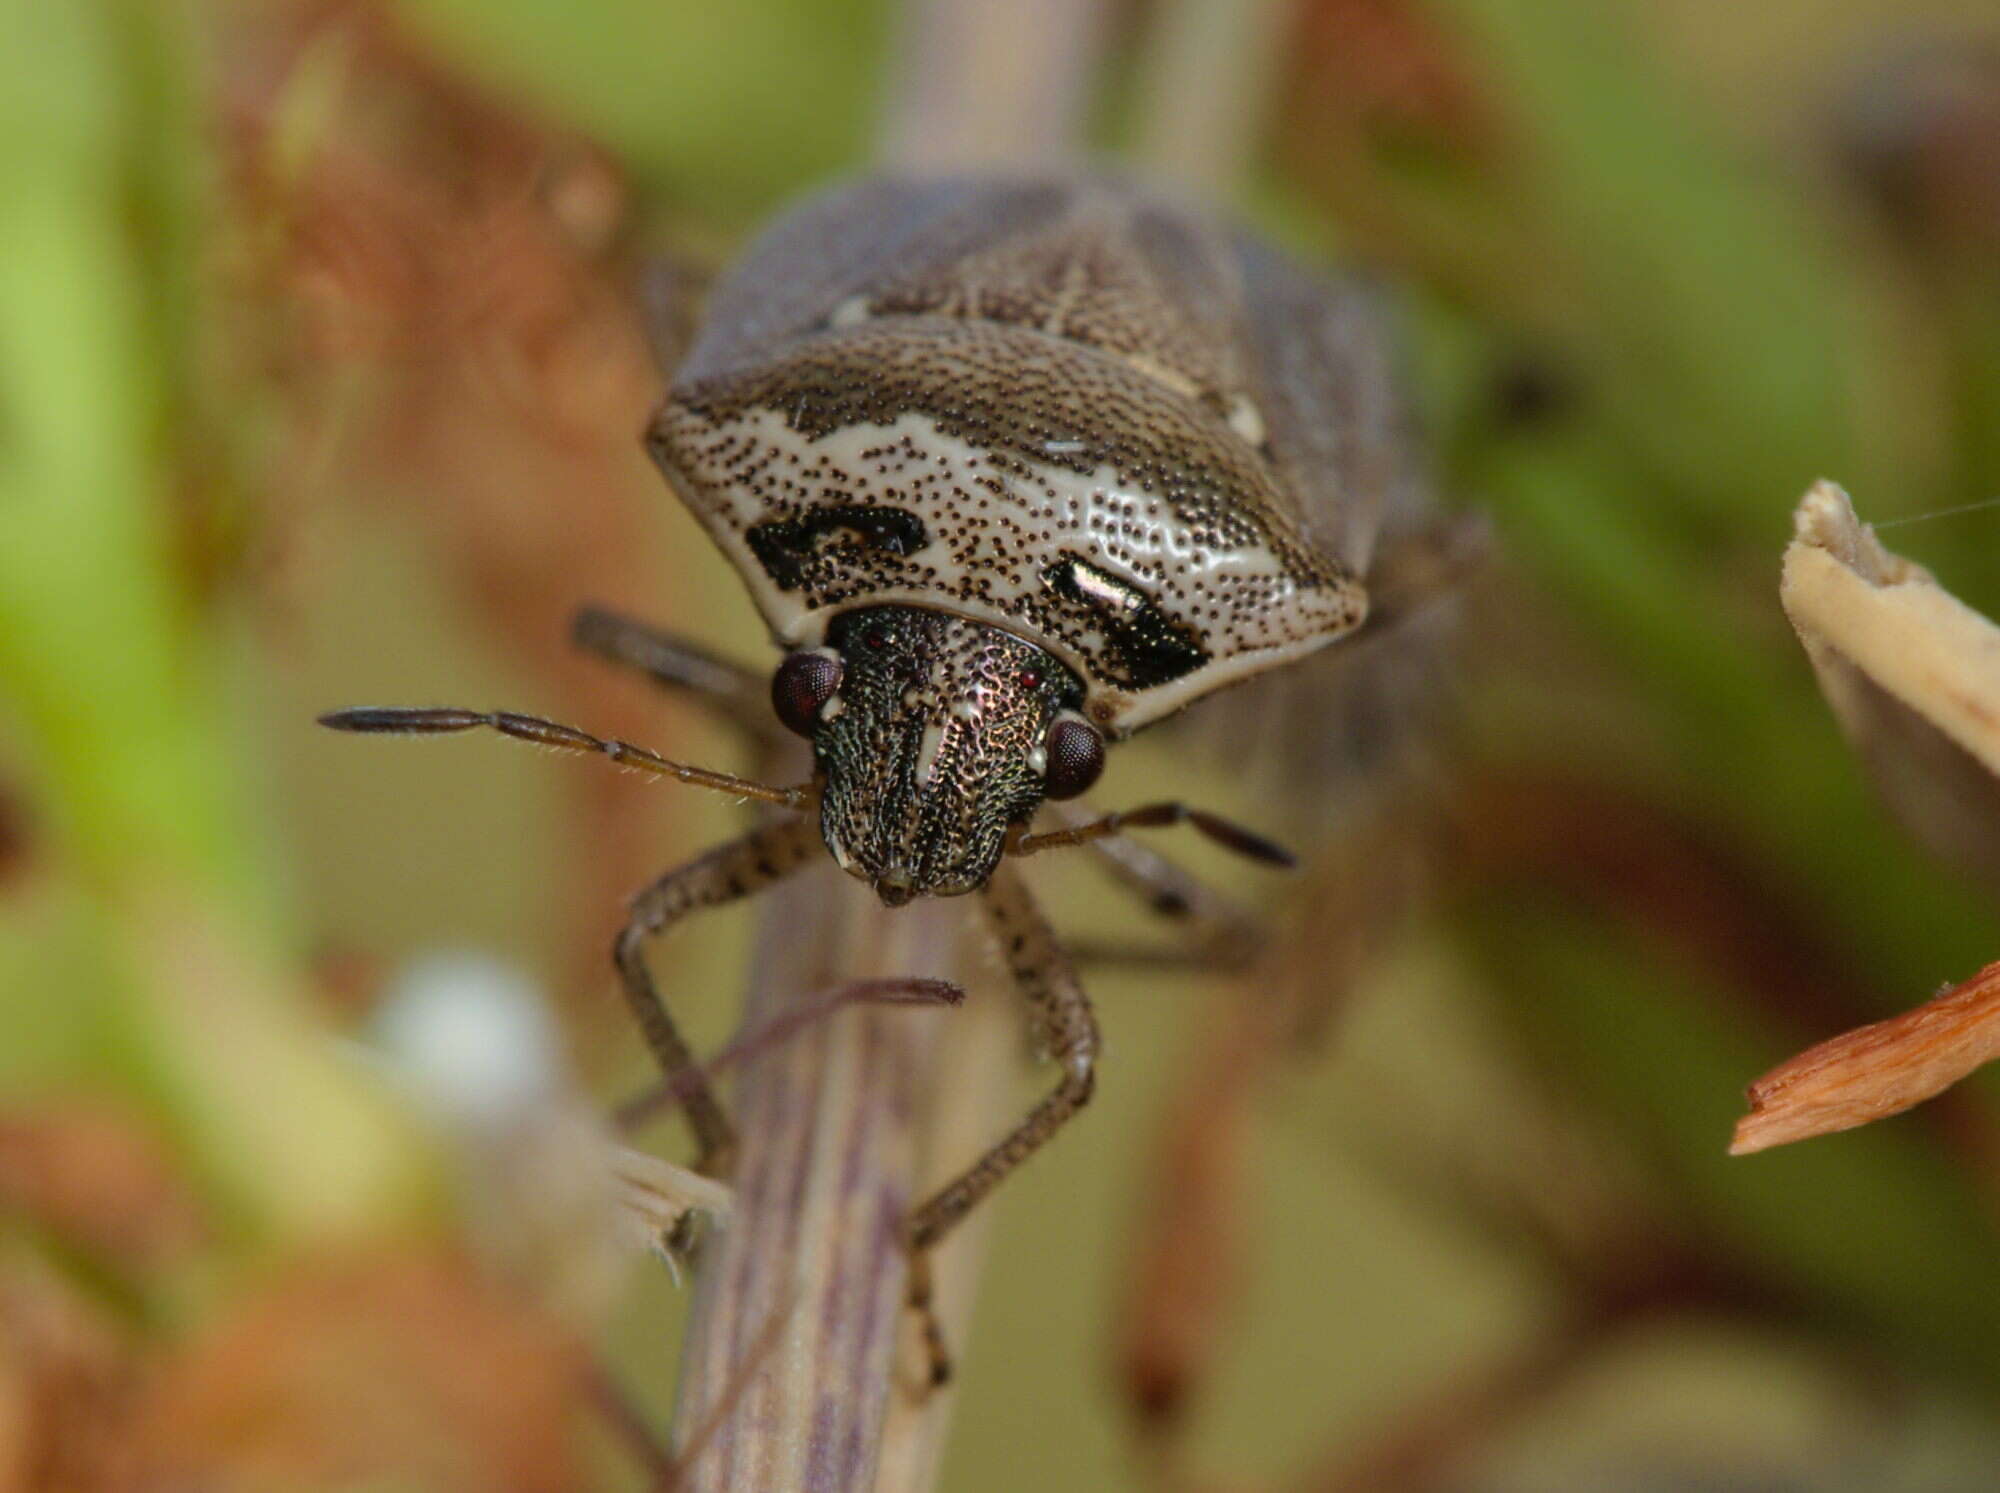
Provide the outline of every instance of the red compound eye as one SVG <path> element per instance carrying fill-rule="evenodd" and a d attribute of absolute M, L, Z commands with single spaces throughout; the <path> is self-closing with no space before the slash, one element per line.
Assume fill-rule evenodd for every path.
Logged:
<path fill-rule="evenodd" d="M 1072 715 L 1059 716 L 1050 727 L 1044 741 L 1045 757 L 1044 792 L 1048 798 L 1057 800 L 1073 798 L 1087 791 L 1098 779 L 1104 767 L 1105 745 L 1102 735 L 1084 720 Z"/>
<path fill-rule="evenodd" d="M 774 711 L 787 728 L 802 736 L 811 736 L 818 723 L 819 712 L 838 690 L 844 671 L 840 658 L 825 652 L 812 651 L 792 654 L 781 663 L 772 679 L 771 694 Z"/>

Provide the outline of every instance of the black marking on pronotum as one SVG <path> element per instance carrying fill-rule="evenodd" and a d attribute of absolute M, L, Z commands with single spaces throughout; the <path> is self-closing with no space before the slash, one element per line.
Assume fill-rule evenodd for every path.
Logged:
<path fill-rule="evenodd" d="M 1090 608 L 1104 633 L 1111 653 L 1122 663 L 1123 683 L 1140 690 L 1164 684 L 1193 672 L 1208 661 L 1208 655 L 1192 630 L 1173 621 L 1140 587 L 1110 574 L 1073 554 L 1067 554 L 1041 572 L 1044 585 L 1058 596 Z"/>
<path fill-rule="evenodd" d="M 930 543 L 926 527 L 916 515 L 890 506 L 818 506 L 797 517 L 767 521 L 749 528 L 744 538 L 772 581 L 783 590 L 795 590 L 805 583 L 807 566 L 831 535 L 853 535 L 863 546 L 901 557 L 912 555 Z"/>

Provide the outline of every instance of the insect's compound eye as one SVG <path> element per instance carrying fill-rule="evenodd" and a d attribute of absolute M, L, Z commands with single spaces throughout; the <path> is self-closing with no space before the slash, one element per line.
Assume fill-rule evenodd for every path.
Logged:
<path fill-rule="evenodd" d="M 1104 737 L 1085 720 L 1071 713 L 1058 716 L 1049 729 L 1044 742 L 1046 762 L 1044 777 L 1046 798 L 1059 800 L 1073 798 L 1089 790 L 1102 774 L 1105 758 Z"/>
<path fill-rule="evenodd" d="M 771 690 L 773 708 L 780 721 L 790 730 L 802 736 L 811 736 L 818 723 L 819 713 L 839 688 L 844 671 L 842 662 L 836 654 L 826 650 L 814 650 L 791 654 L 780 665 L 773 676 Z"/>

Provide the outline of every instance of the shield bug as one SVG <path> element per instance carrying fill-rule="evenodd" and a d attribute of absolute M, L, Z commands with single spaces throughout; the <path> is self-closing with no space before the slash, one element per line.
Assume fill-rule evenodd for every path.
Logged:
<path fill-rule="evenodd" d="M 597 611 L 581 615 L 578 638 L 597 651 L 704 694 L 744 723 L 776 721 L 811 741 L 815 774 L 802 786 L 765 786 L 531 716 L 447 709 L 355 708 L 323 718 L 340 730 L 426 733 L 485 727 L 794 810 L 668 874 L 637 896 L 613 958 L 651 1049 L 672 1075 L 691 1063 L 642 957 L 644 943 L 693 910 L 752 894 L 825 851 L 893 907 L 916 897 L 979 893 L 1039 1040 L 1062 1069 L 1056 1087 L 1007 1137 L 913 1214 L 909 1242 L 927 1249 L 1090 1097 L 1098 1029 L 1076 973 L 1011 862 L 1032 853 L 1182 821 L 1255 860 L 1288 863 L 1278 847 L 1207 812 L 1163 802 L 1034 831 L 1040 806 L 1088 791 L 1111 744 L 1212 691 L 1297 659 L 1358 628 L 1367 606 L 1360 577 L 1390 479 L 1355 434 L 1380 414 L 1386 358 L 1369 295 L 1310 275 L 1246 234 L 1116 179 L 983 178 L 866 181 L 828 191 L 777 221 L 722 283 L 645 439 L 668 481 L 740 573 L 784 655 L 765 686 L 694 646 Z M 716 1163 L 732 1136 L 716 1096 L 694 1083 L 687 1107 L 704 1162 Z"/>

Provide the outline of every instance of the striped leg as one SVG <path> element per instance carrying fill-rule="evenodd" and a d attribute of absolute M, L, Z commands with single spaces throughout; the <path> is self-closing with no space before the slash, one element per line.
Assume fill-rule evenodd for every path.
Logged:
<path fill-rule="evenodd" d="M 713 849 L 696 860 L 664 875 L 632 899 L 629 918 L 614 943 L 613 957 L 626 996 L 648 1046 L 669 1082 L 684 1085 L 683 1102 L 698 1145 L 697 1168 L 715 1172 L 725 1167 L 734 1143 L 734 1130 L 712 1088 L 698 1074 L 692 1055 L 659 995 L 644 958 L 647 942 L 667 932 L 691 912 L 727 903 L 755 893 L 802 867 L 819 847 L 817 826 L 808 816 L 771 823 Z"/>

